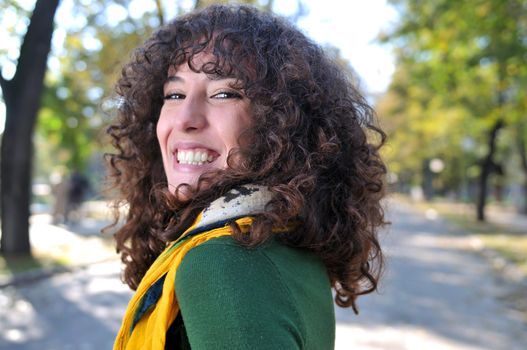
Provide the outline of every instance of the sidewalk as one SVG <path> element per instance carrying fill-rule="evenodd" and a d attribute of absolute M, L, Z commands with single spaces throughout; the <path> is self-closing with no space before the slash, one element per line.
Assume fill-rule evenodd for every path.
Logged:
<path fill-rule="evenodd" d="M 426 206 L 416 206 L 402 200 L 391 200 L 386 207 L 387 218 L 393 223 L 380 236 L 387 263 L 383 278 L 380 283 L 378 292 L 359 298 L 359 316 L 355 317 L 345 310 L 336 307 L 337 329 L 337 349 L 353 349 L 370 350 L 387 349 L 410 350 L 418 349 L 437 350 L 494 350 L 509 349 L 525 350 L 527 342 L 527 326 L 525 314 L 517 309 L 517 301 L 510 299 L 511 294 L 526 289 L 517 289 L 517 284 L 497 277 L 493 268 L 477 251 L 472 248 L 470 235 L 463 234 L 449 222 Z"/>
<path fill-rule="evenodd" d="M 527 289 L 527 261 L 525 257 L 527 253 L 527 216 L 510 207 L 490 203 L 485 209 L 486 221 L 482 223 L 475 220 L 476 210 L 473 204 L 437 200 L 432 202 L 421 201 L 413 201 L 407 197 L 395 195 L 394 200 L 409 204 L 418 209 L 430 220 L 434 220 L 440 217 L 446 218 L 447 226 L 452 232 L 463 233 L 472 249 L 485 257 L 493 267 L 496 274 L 506 279 L 520 283 Z M 523 308 L 527 311 L 527 302 L 522 302 Z"/>
<path fill-rule="evenodd" d="M 35 214 L 30 217 L 30 241 L 33 254 L 37 260 L 43 257 L 57 262 L 50 266 L 46 266 L 0 276 L 0 288 L 14 284 L 26 283 L 61 272 L 65 272 L 84 267 L 97 263 L 110 260 L 115 260 L 119 258 L 115 251 L 113 238 L 102 234 L 100 230 L 111 222 L 109 218 L 105 218 L 104 210 L 108 210 L 104 202 L 88 202 L 84 211 L 84 215 L 89 215 L 88 210 L 98 210 L 97 215 L 91 215 L 83 218 L 77 223 L 66 225 L 53 225 L 51 214 Z"/>
<path fill-rule="evenodd" d="M 527 216 L 518 212 L 513 208 L 503 206 L 494 204 L 490 204 L 486 206 L 485 211 L 486 221 L 491 224 L 498 225 L 513 230 L 527 233 Z M 473 204 L 443 201 L 431 202 L 432 205 L 448 206 L 455 209 L 458 213 L 470 218 L 475 218 L 476 212 L 475 205 Z M 427 202 L 420 202 L 426 205 Z"/>

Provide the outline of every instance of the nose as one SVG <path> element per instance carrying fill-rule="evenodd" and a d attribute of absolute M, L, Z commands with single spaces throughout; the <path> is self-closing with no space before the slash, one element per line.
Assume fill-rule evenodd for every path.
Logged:
<path fill-rule="evenodd" d="M 199 131 L 205 128 L 207 124 L 207 109 L 206 104 L 204 100 L 198 96 L 187 96 L 182 102 L 181 106 L 176 113 L 175 120 L 176 127 L 181 131 L 186 133 Z"/>

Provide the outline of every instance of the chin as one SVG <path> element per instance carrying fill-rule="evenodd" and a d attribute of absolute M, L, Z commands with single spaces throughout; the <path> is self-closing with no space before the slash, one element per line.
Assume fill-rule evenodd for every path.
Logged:
<path fill-rule="evenodd" d="M 209 170 L 210 172 L 205 171 L 198 174 L 188 174 L 184 173 L 182 174 L 176 173 L 171 177 L 167 176 L 168 184 L 168 189 L 171 194 L 176 195 L 178 199 L 186 200 L 190 199 L 193 194 L 191 191 L 196 189 L 199 180 L 201 176 L 205 174 L 209 174 L 209 176 L 206 176 L 207 180 L 201 182 L 201 189 L 207 188 L 211 181 L 215 177 L 211 177 L 217 169 L 213 168 L 214 169 Z"/>
<path fill-rule="evenodd" d="M 173 178 L 167 182 L 169 183 L 168 188 L 169 192 L 178 197 L 179 199 L 188 200 L 192 194 L 192 190 L 190 189 L 195 189 L 199 180 L 199 176 L 188 176 L 184 178 L 178 176 L 177 178 Z"/>

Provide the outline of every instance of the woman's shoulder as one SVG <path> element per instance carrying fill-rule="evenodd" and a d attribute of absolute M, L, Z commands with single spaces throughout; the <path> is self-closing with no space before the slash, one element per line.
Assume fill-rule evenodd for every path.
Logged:
<path fill-rule="evenodd" d="M 176 293 L 190 338 L 196 339 L 204 335 L 199 331 L 207 321 L 207 331 L 221 336 L 228 329 L 237 329 L 242 325 L 247 328 L 247 334 L 254 334 L 257 330 L 263 338 L 284 341 L 278 345 L 270 348 L 294 348 L 319 349 L 326 348 L 323 344 L 332 344 L 334 337 L 334 318 L 333 303 L 329 278 L 322 262 L 316 255 L 308 251 L 289 247 L 273 239 L 257 247 L 247 247 L 240 244 L 231 237 L 220 237 L 208 241 L 190 250 L 184 258 L 176 274 Z M 312 344 L 306 347 L 294 347 L 293 343 Z M 212 315 L 222 315 L 221 320 L 216 321 Z M 192 324 L 201 325 L 193 329 Z"/>
<path fill-rule="evenodd" d="M 202 278 L 208 277 L 215 278 L 221 278 L 216 274 L 220 272 L 224 279 L 230 274 L 237 276 L 249 275 L 253 278 L 262 279 L 270 278 L 291 279 L 298 279 L 300 270 L 303 284 L 307 282 L 304 278 L 313 279 L 319 279 L 321 283 L 326 282 L 329 287 L 329 280 L 324 266 L 319 258 L 313 253 L 306 250 L 290 247 L 283 244 L 276 239 L 271 239 L 257 247 L 248 247 L 241 244 L 228 235 L 210 240 L 190 250 L 182 261 L 178 271 L 178 279 L 184 278 L 187 273 L 191 274 L 194 280 L 199 272 Z"/>

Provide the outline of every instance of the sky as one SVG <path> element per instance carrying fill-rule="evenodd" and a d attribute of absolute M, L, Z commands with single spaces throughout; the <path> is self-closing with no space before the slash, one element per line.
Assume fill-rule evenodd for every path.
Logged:
<path fill-rule="evenodd" d="M 390 29 L 397 19 L 397 12 L 384 0 L 302 0 L 307 10 L 307 15 L 299 19 L 298 26 L 304 33 L 322 45 L 328 43 L 340 49 L 343 57 L 349 60 L 352 66 L 359 75 L 361 84 L 360 88 L 370 94 L 379 94 L 386 90 L 390 82 L 394 69 L 394 59 L 389 46 L 380 44 L 376 40 L 379 33 Z M 295 13 L 297 9 L 297 0 L 274 0 L 274 11 L 285 16 Z M 56 18 L 60 28 L 62 19 L 67 19 L 68 1 L 63 1 Z M 5 107 L 0 99 L 0 132 L 2 132 L 5 119 Z M 132 2 L 133 12 L 141 12 L 146 2 L 137 0 Z M 64 31 L 55 31 L 54 44 L 61 41 L 60 37 L 64 35 Z M 12 44 L 4 39 L 0 31 L 0 48 Z M 179 2 L 183 7 L 190 6 L 194 1 L 190 0 L 183 0 Z M 23 0 L 25 7 L 31 8 L 34 1 L 28 0 Z M 4 75 L 11 75 L 15 72 L 7 72 L 4 66 Z"/>
<path fill-rule="evenodd" d="M 329 43 L 339 48 L 344 58 L 348 59 L 361 78 L 363 90 L 369 93 L 381 93 L 386 90 L 390 82 L 394 69 L 394 59 L 389 46 L 378 43 L 376 39 L 380 32 L 389 30 L 397 19 L 397 13 L 395 9 L 387 4 L 387 0 L 350 0 L 346 1 L 338 0 L 302 0 L 308 8 L 308 15 L 298 21 L 298 26 L 310 37 L 321 44 Z M 275 11 L 281 13 L 291 13 L 296 7 L 296 1 L 279 0 L 275 2 Z"/>

